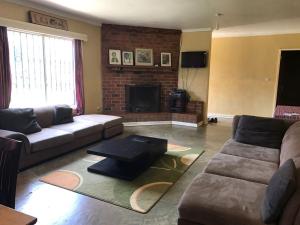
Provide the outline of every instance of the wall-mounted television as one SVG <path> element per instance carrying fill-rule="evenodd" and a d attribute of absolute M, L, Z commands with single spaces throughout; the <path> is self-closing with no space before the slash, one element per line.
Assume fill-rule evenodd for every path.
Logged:
<path fill-rule="evenodd" d="M 207 57 L 208 53 L 205 51 L 192 51 L 190 52 L 182 52 L 181 55 L 181 67 L 184 68 L 202 68 L 206 67 L 207 63 Z"/>

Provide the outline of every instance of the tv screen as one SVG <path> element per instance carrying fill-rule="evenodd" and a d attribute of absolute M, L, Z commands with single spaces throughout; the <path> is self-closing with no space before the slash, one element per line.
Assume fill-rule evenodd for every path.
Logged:
<path fill-rule="evenodd" d="M 181 59 L 181 67 L 184 68 L 201 68 L 206 67 L 207 61 L 207 52 L 205 51 L 197 51 L 193 52 L 182 52 Z"/>

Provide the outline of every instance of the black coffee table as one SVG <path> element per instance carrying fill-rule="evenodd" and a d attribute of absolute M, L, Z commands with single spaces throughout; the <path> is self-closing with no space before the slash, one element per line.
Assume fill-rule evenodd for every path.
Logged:
<path fill-rule="evenodd" d="M 90 154 L 107 157 L 107 158 L 87 168 L 89 172 L 91 172 L 104 175 L 118 178 L 128 180 L 132 180 L 135 178 L 152 165 L 153 162 L 167 151 L 167 145 L 168 141 L 165 139 L 161 139 L 155 138 L 136 135 L 132 135 L 125 138 L 113 140 L 100 144 L 88 149 L 86 153 Z"/>

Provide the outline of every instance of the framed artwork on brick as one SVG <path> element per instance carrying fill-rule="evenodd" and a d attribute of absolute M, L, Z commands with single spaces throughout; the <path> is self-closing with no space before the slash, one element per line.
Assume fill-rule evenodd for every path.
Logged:
<path fill-rule="evenodd" d="M 134 63 L 133 52 L 129 51 L 122 51 L 122 64 L 125 65 L 134 65 Z"/>
<path fill-rule="evenodd" d="M 163 52 L 161 54 L 161 66 L 171 67 L 171 53 L 167 53 Z"/>
<path fill-rule="evenodd" d="M 151 49 L 136 48 L 135 51 L 135 65 L 138 66 L 153 66 L 153 50 Z"/>
<path fill-rule="evenodd" d="M 109 50 L 109 64 L 114 65 L 121 65 L 121 52 L 120 50 L 110 49 Z"/>

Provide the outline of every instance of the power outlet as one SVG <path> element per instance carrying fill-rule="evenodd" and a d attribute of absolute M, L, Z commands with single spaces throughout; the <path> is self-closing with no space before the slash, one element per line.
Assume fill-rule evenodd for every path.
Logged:
<path fill-rule="evenodd" d="M 97 106 L 96 109 L 98 113 L 101 113 L 101 110 L 100 106 Z"/>

